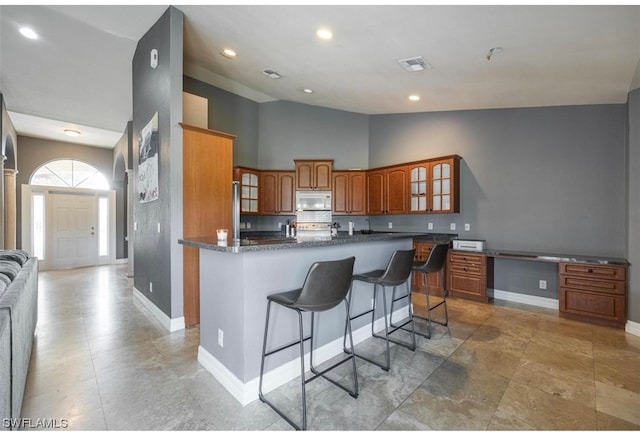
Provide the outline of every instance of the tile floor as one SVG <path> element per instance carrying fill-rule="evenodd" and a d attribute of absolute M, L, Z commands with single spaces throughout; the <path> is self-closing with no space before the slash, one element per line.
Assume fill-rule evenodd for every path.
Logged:
<path fill-rule="evenodd" d="M 358 359 L 360 395 L 356 400 L 321 378 L 308 385 L 309 429 L 332 430 L 527 430 L 535 429 L 640 430 L 640 338 L 618 330 L 558 318 L 555 311 L 504 303 L 480 304 L 451 298 L 449 305 L 451 320 L 449 330 L 439 327 L 432 341 L 421 338 L 416 352 L 395 346 L 392 350 L 392 369 L 388 372 Z M 39 321 L 22 412 L 23 417 L 67 419 L 71 430 L 117 430 L 291 430 L 289 425 L 259 400 L 243 408 L 197 361 L 198 327 L 168 334 L 132 297 L 132 281 L 125 276 L 125 266 L 106 266 L 65 271 L 42 272 L 40 276 Z M 271 398 L 289 407 L 291 414 L 297 415 L 299 384 L 292 381 L 269 394 Z M 382 352 L 381 341 L 370 339 L 356 346 L 356 350 L 379 356 Z M 349 380 L 349 362 L 336 370 L 335 377 Z"/>

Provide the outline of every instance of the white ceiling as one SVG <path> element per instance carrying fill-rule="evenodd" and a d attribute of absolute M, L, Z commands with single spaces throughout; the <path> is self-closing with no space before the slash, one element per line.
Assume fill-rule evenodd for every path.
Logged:
<path fill-rule="evenodd" d="M 628 92 L 638 86 L 640 51 L 640 5 L 618 6 L 231 6 L 178 5 L 185 15 L 185 74 L 257 101 L 286 100 L 367 114 L 587 104 L 625 103 Z M 60 131 L 69 125 L 84 132 L 77 142 L 112 148 L 132 116 L 131 63 L 137 42 L 166 9 L 166 5 L 152 6 L 0 6 L 0 90 L 18 133 L 74 142 Z M 396 60 L 421 55 L 434 69 L 408 74 Z M 38 41 L 27 40 L 16 31 L 26 24 L 41 34 Z M 330 41 L 320 41 L 314 34 L 321 25 L 331 29 L 335 37 Z M 238 52 L 236 60 L 229 60 L 218 53 L 228 46 Z M 268 68 L 278 71 L 284 77 L 274 81 L 260 72 Z M 500 46 L 504 50 L 489 61 L 485 58 L 490 48 Z M 420 94 L 421 100 L 413 103 L 407 99 L 409 94 Z M 310 95 L 301 91 L 305 86 L 315 91 Z"/>

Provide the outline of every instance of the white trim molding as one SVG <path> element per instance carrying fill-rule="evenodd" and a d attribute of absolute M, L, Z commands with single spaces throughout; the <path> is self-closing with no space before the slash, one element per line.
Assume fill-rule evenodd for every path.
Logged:
<path fill-rule="evenodd" d="M 244 383 L 209 352 L 199 345 L 198 354 L 198 362 L 214 376 L 231 394 L 235 398 L 244 406 L 258 399 L 259 376 L 249 381 Z M 263 391 L 267 393 L 300 376 L 300 356 L 265 373 L 263 379 Z M 322 363 L 343 352 L 343 338 L 340 337 L 314 350 L 314 361 L 318 364 Z M 354 346 L 371 337 L 370 325 L 368 324 L 359 328 L 352 333 Z M 408 306 L 393 312 L 399 321 L 408 316 Z M 384 321 L 382 317 L 374 322 L 374 332 L 384 330 Z M 305 371 L 309 371 L 309 352 L 304 355 Z"/>
<path fill-rule="evenodd" d="M 640 323 L 635 322 L 631 321 L 627 321 L 625 328 L 626 332 L 636 336 L 640 337 Z"/>
<path fill-rule="evenodd" d="M 559 301 L 555 299 L 529 295 L 494 289 L 487 289 L 488 296 L 496 299 L 508 301 L 546 308 L 557 310 L 559 309 Z"/>
<path fill-rule="evenodd" d="M 181 330 L 185 328 L 184 316 L 172 319 L 169 317 L 144 295 L 134 286 L 133 289 L 133 297 L 140 302 L 146 311 L 150 313 L 154 318 L 160 322 L 162 326 L 166 328 L 170 332 Z"/>

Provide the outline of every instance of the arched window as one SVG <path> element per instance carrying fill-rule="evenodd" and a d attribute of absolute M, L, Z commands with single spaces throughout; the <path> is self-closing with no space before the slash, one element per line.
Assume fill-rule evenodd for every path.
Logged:
<path fill-rule="evenodd" d="M 75 188 L 83 188 L 105 190 L 110 190 L 109 181 L 95 168 L 88 164 L 80 161 L 68 159 L 60 159 L 51 161 L 43 165 L 34 172 L 30 180 L 30 185 L 68 187 Z"/>

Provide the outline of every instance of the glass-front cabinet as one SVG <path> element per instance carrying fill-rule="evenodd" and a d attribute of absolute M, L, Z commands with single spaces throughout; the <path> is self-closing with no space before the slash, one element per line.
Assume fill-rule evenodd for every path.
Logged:
<path fill-rule="evenodd" d="M 428 174 L 428 166 L 420 165 L 410 168 L 409 176 L 410 182 L 410 212 L 426 212 L 428 200 L 427 194 L 428 180 L 427 172 Z"/>
<path fill-rule="evenodd" d="M 239 167 L 235 167 L 234 179 L 240 182 L 240 205 L 242 214 L 258 214 L 259 208 L 258 204 L 259 196 L 259 171 L 247 168 Z"/>
<path fill-rule="evenodd" d="M 409 178 L 409 213 L 459 213 L 459 156 L 452 156 L 442 159 L 429 160 L 415 163 L 408 166 Z"/>

